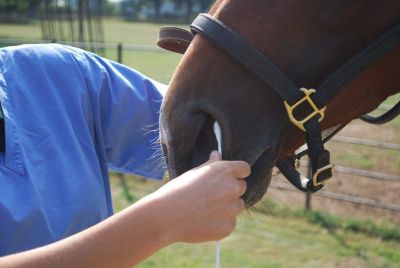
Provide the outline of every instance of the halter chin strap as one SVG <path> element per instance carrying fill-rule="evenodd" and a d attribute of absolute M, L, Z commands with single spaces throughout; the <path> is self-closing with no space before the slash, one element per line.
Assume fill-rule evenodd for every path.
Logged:
<path fill-rule="evenodd" d="M 327 180 L 331 178 L 333 165 L 330 161 L 329 152 L 324 149 L 324 144 L 321 133 L 320 122 L 324 119 L 326 106 L 333 97 L 340 92 L 344 85 L 350 81 L 369 65 L 400 44 L 400 23 L 398 23 L 348 61 L 340 68 L 326 79 L 315 89 L 298 88 L 292 80 L 288 77 L 275 65 L 246 40 L 227 26 L 222 22 L 208 14 L 200 14 L 193 22 L 190 27 L 193 34 L 200 34 L 251 72 L 259 79 L 276 91 L 282 97 L 290 121 L 305 133 L 312 173 L 312 178 L 307 179 L 298 173 L 294 164 L 296 156 L 291 156 L 278 161 L 277 166 L 293 185 L 301 190 L 315 192 L 322 188 Z M 177 28 L 168 27 L 161 30 L 159 42 L 160 46 L 173 51 L 184 53 L 193 36 L 190 32 Z M 311 108 L 312 112 L 299 120 L 295 115 L 298 109 L 306 104 Z M 361 119 L 368 121 L 374 120 L 365 116 Z M 397 106 L 397 114 L 400 114 L 400 102 Z"/>

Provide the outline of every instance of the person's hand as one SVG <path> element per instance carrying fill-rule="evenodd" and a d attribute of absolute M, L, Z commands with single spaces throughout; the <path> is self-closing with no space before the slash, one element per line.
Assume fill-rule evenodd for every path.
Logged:
<path fill-rule="evenodd" d="M 168 183 L 157 191 L 147 196 L 129 207 L 99 223 L 76 234 L 51 244 L 31 250 L 0 258 L 0 267 L 131 267 L 139 263 L 158 250 L 175 242 L 198 242 L 219 240 L 230 234 L 234 229 L 236 222 L 236 217 L 244 208 L 244 202 L 240 197 L 246 190 L 246 184 L 244 179 L 250 175 L 250 168 L 247 163 L 240 161 L 218 161 L 222 159 L 217 152 L 213 152 L 209 161 L 197 168 L 191 170 Z"/>
<path fill-rule="evenodd" d="M 170 231 L 172 241 L 193 242 L 216 241 L 228 236 L 234 229 L 236 224 L 236 217 L 245 207 L 244 201 L 240 197 L 246 192 L 246 183 L 244 179 L 249 176 L 251 171 L 250 167 L 246 162 L 240 161 L 220 161 L 221 157 L 219 153 L 215 151 L 210 154 L 210 160 L 201 166 L 187 172 L 168 183 L 150 196 L 160 201 L 160 209 L 168 210 L 170 217 L 166 220 L 170 225 Z"/>

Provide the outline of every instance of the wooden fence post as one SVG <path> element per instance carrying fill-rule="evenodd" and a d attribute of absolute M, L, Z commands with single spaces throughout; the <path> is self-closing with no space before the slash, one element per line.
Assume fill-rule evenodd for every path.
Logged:
<path fill-rule="evenodd" d="M 130 203 L 132 203 L 134 201 L 134 197 L 133 196 L 130 192 L 129 186 L 128 185 L 126 181 L 125 175 L 122 173 L 117 173 L 117 175 L 119 179 L 121 188 L 122 188 L 125 199 Z"/>
<path fill-rule="evenodd" d="M 118 63 L 121 63 L 122 65 L 122 43 L 118 43 L 117 48 L 117 59 Z"/>

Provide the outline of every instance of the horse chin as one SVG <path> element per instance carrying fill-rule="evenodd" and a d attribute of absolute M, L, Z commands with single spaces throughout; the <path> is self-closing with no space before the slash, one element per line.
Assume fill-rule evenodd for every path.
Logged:
<path fill-rule="evenodd" d="M 213 129 L 213 125 L 215 121 L 214 117 L 206 114 L 201 128 L 197 130 L 196 138 L 190 142 L 193 145 L 182 153 L 182 148 L 176 148 L 170 144 L 176 144 L 176 142 L 172 142 L 173 137 L 167 137 L 163 131 L 163 124 L 161 124 L 161 138 L 164 154 L 168 164 L 169 172 L 171 179 L 184 173 L 185 172 L 202 164 L 208 160 L 211 151 L 218 150 L 218 144 Z M 229 131 L 222 122 L 222 134 L 223 132 L 222 145 L 224 155 L 227 155 L 229 160 L 235 160 L 239 159 L 248 162 L 251 166 L 251 175 L 246 179 L 247 185 L 247 191 L 242 197 L 245 202 L 247 208 L 257 203 L 263 197 L 266 192 L 271 180 L 272 169 L 276 160 L 276 155 L 269 148 L 260 153 L 246 153 L 246 155 L 259 156 L 251 159 L 237 155 L 231 152 L 229 148 L 223 146 L 230 147 L 223 141 L 235 138 L 229 136 Z"/>
<path fill-rule="evenodd" d="M 247 189 L 246 193 L 242 197 L 245 202 L 246 207 L 250 207 L 259 201 L 265 194 L 270 184 L 272 174 L 273 162 L 271 158 L 271 152 L 267 149 L 255 162 L 251 167 L 251 175 L 246 179 L 247 185 Z"/>

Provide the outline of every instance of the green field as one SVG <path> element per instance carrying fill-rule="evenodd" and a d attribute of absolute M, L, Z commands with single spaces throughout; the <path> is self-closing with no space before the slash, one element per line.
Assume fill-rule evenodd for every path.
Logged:
<path fill-rule="evenodd" d="M 245 212 L 240 216 L 237 227 L 233 234 L 222 241 L 222 248 L 221 267 L 239 268 L 246 267 L 252 268 L 277 267 L 301 267 L 353 267 L 399 267 L 400 261 L 400 228 L 390 223 L 378 224 L 368 221 L 343 219 L 319 213 L 306 213 L 302 211 L 285 208 L 266 198 L 262 204 L 251 210 Z M 214 267 L 215 257 L 215 243 L 208 243 L 193 245 L 182 243 L 163 249 L 138 267 L 144 268 L 155 267 L 171 268 L 180 267 Z M 164 183 L 129 177 L 126 179 L 130 196 L 134 200 L 140 199 L 144 195 L 153 191 Z M 113 176 L 111 181 L 114 189 L 114 203 L 117 210 L 126 207 L 129 203 L 117 177 Z"/>
<path fill-rule="evenodd" d="M 133 50 L 123 49 L 123 63 L 138 70 L 151 77 L 161 82 L 168 83 L 172 75 L 174 70 L 180 59 L 180 55 L 160 50 L 158 51 L 149 51 Z M 156 46 L 158 31 L 162 24 L 148 23 L 130 23 L 114 19 L 108 19 L 104 21 L 105 42 L 112 43 L 132 44 L 137 45 Z M 18 24 L 0 24 L 0 38 L 7 38 L 24 39 L 24 42 L 29 43 L 29 39 L 35 42 L 41 38 L 40 23 L 35 23 L 22 25 Z M 116 49 L 107 49 L 104 56 L 112 60 L 117 60 L 117 53 Z M 0 47 L 6 45 L 0 43 Z"/>
<path fill-rule="evenodd" d="M 371 221 L 362 221 L 340 218 L 317 213 L 305 213 L 299 210 L 289 210 L 267 198 L 264 201 L 265 206 L 260 205 L 257 209 L 245 213 L 240 217 L 236 231 L 222 242 L 222 267 L 364 267 L 400 267 L 400 227 L 394 224 Z M 138 267 L 149 267 L 214 267 L 214 242 L 196 245 L 176 244 L 161 251 Z M 171 53 L 165 52 L 123 51 L 123 63 L 139 70 L 153 78 L 168 83 L 181 56 Z M 109 19 L 104 22 L 106 42 L 145 45 L 155 45 L 158 29 L 163 25 L 148 23 L 130 23 L 113 19 Z M 115 210 L 119 211 L 144 195 L 157 189 L 163 182 L 147 181 L 132 177 L 126 179 L 127 187 L 122 187 L 117 177 L 113 176 L 111 180 Z M 40 27 L 38 23 L 29 25 L 10 25 L 0 24 L 0 38 L 8 38 L 41 39 Z M 370 157 L 368 152 L 362 151 L 361 156 L 354 156 L 354 151 L 336 154 L 339 161 L 346 162 L 353 161 L 354 165 L 371 169 L 379 164 L 382 155 Z M 400 172 L 399 155 L 389 156 L 396 160 L 389 170 Z M 116 60 L 116 50 L 108 49 L 104 55 L 108 58 Z M 391 127 L 400 129 L 400 123 L 398 119 Z"/>

